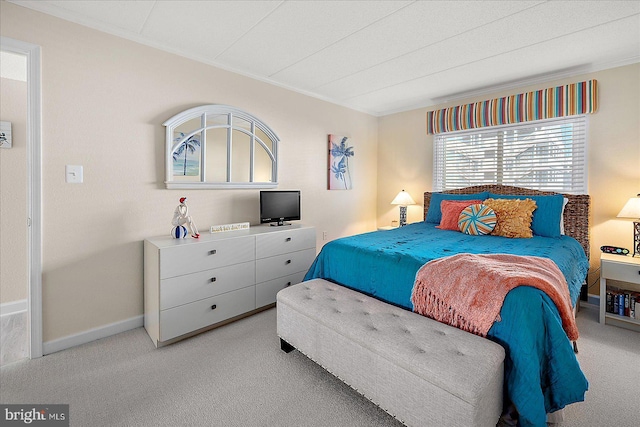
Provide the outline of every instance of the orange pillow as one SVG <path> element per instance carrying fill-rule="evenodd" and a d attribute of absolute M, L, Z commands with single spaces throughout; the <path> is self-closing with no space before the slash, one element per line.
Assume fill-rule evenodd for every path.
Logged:
<path fill-rule="evenodd" d="M 482 203 L 482 200 L 443 200 L 441 203 L 442 218 L 440 224 L 436 228 L 447 230 L 451 230 L 460 231 L 458 224 L 460 213 L 467 207 L 474 204 Z"/>
<path fill-rule="evenodd" d="M 533 212 L 537 207 L 536 202 L 531 199 L 495 199 L 489 198 L 482 203 L 494 210 L 497 218 L 497 223 L 491 234 L 494 235 L 512 238 L 529 238 L 533 237 L 531 226 Z"/>

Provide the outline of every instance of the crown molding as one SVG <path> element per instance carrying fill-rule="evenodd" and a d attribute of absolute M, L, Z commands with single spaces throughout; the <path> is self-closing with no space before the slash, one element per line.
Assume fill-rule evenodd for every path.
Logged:
<path fill-rule="evenodd" d="M 566 78 L 575 77 L 582 75 L 633 64 L 640 62 L 640 54 L 626 58 L 613 61 L 606 61 L 566 68 L 548 73 L 527 77 L 522 79 L 514 80 L 493 85 L 431 98 L 431 106 L 469 98 L 475 98 L 480 96 L 492 94 L 506 90 L 516 89 L 530 86 L 548 83 L 552 81 Z"/>
<path fill-rule="evenodd" d="M 97 20 L 80 16 L 75 13 L 44 2 L 33 1 L 5 0 L 10 3 L 59 18 L 82 26 L 188 59 L 192 60 L 287 90 L 322 101 L 376 117 L 381 117 L 422 108 L 426 108 L 459 100 L 487 96 L 501 91 L 519 89 L 528 86 L 544 84 L 554 80 L 562 79 L 632 64 L 640 62 L 640 54 L 619 60 L 598 62 L 589 64 L 585 64 L 510 81 L 502 82 L 497 84 L 439 96 L 414 104 L 395 109 L 383 109 L 374 111 L 352 103 L 338 100 L 310 91 L 293 87 L 284 83 L 268 78 L 230 67 L 204 57 L 189 53 L 149 40 L 138 32 L 112 27 Z"/>

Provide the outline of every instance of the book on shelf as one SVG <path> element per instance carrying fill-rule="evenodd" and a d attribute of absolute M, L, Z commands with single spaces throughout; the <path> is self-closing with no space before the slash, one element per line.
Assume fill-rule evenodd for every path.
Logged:
<path fill-rule="evenodd" d="M 606 291 L 606 303 L 605 310 L 606 312 L 616 314 L 620 316 L 627 317 L 640 320 L 640 303 L 640 292 L 611 288 Z"/>

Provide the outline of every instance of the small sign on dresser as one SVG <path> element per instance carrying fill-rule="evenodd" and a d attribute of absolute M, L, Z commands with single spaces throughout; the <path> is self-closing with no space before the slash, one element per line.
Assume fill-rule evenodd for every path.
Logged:
<path fill-rule="evenodd" d="M 220 225 L 211 226 L 210 232 L 212 233 L 232 231 L 241 230 L 245 230 L 250 228 L 250 226 L 249 222 L 242 222 L 244 223 L 239 223 Z"/>

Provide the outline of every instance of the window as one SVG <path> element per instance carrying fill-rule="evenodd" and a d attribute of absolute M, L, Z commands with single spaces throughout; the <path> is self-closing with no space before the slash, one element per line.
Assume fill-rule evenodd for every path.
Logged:
<path fill-rule="evenodd" d="M 277 165 L 278 137 L 266 124 L 250 114 L 236 108 L 224 105 L 206 105 L 185 111 L 166 121 L 166 187 L 184 189 L 207 188 L 277 188 Z"/>
<path fill-rule="evenodd" d="M 495 127 L 491 127 L 434 135 L 434 192 L 476 185 L 491 184 L 510 185 L 546 191 L 565 193 L 585 193 L 587 189 L 586 174 L 586 130 L 587 122 L 585 116 L 573 116 L 566 118 L 545 120 Z"/>

